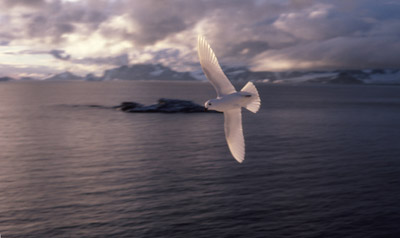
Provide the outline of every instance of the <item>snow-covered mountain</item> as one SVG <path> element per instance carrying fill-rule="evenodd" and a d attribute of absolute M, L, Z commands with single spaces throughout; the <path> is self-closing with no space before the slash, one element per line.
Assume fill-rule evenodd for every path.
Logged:
<path fill-rule="evenodd" d="M 160 64 L 136 64 L 134 65 L 126 66 L 122 66 L 117 68 L 111 69 L 104 71 L 103 77 L 98 78 L 104 80 L 195 80 L 189 72 L 178 72 Z M 89 79 L 88 76 L 85 78 Z"/>
<path fill-rule="evenodd" d="M 247 81 L 252 80 L 260 82 L 273 83 L 313 83 L 336 84 L 400 84 L 400 69 L 390 69 L 382 70 L 384 69 L 364 70 L 345 70 L 323 71 L 298 71 L 276 72 L 265 71 L 255 72 L 249 70 L 245 67 L 239 67 L 237 68 L 224 68 L 224 71 L 231 80 L 242 80 Z"/>
<path fill-rule="evenodd" d="M 250 70 L 246 67 L 223 67 L 223 70 L 230 80 L 248 81 L 252 80 L 257 82 L 272 83 L 312 83 L 335 84 L 400 84 L 400 69 L 388 70 L 379 69 L 369 70 L 344 70 L 322 71 L 290 71 L 282 72 L 260 71 L 256 72 Z M 205 79 L 205 76 L 200 71 L 193 73 L 197 79 Z"/>
<path fill-rule="evenodd" d="M 337 84 L 391 84 L 400 85 L 400 69 L 378 69 L 356 70 L 309 71 L 290 71 L 282 72 L 260 71 L 252 71 L 248 68 L 244 66 L 234 67 L 226 67 L 222 66 L 223 70 L 231 81 L 248 81 L 252 80 L 257 82 L 268 83 L 287 83 L 291 84 L 308 83 Z M 77 76 L 70 72 L 66 72 L 53 75 L 44 80 L 83 80 L 92 81 L 115 80 L 206 80 L 205 76 L 201 69 L 190 72 L 179 72 L 160 64 L 135 64 L 133 65 L 127 65 L 107 70 L 105 70 L 102 76 L 97 76 L 93 74 L 88 74 L 84 77 Z M 13 79 L 10 77 L 1 77 L 0 81 L 8 81 Z M 33 78 L 20 78 L 30 80 Z"/>
<path fill-rule="evenodd" d="M 283 77 L 283 82 L 300 83 L 304 82 L 307 83 L 314 83 L 337 84 L 400 84 L 400 70 L 389 70 L 375 69 L 373 70 L 345 70 L 327 71 L 323 71 L 301 72 L 296 75 L 291 75 L 288 77 Z"/>
<path fill-rule="evenodd" d="M 252 71 L 248 68 L 243 66 L 237 67 L 221 67 L 231 81 L 248 81 L 252 80 L 257 82 L 270 83 L 312 83 L 335 84 L 400 84 L 400 69 L 384 69 L 352 70 L 315 71 L 290 71 L 282 72 L 260 71 Z M 136 65 L 124 66 L 104 71 L 103 76 L 97 77 L 92 74 L 88 74 L 84 79 L 92 81 L 111 80 L 198 80 L 204 80 L 206 79 L 201 69 L 190 72 L 181 72 L 175 71 L 168 67 L 158 64 L 134 64 Z"/>
<path fill-rule="evenodd" d="M 45 80 L 49 80 L 53 81 L 58 80 L 82 80 L 83 78 L 72 73 L 67 71 L 68 72 L 59 73 L 61 74 L 56 74 L 44 79 Z"/>
<path fill-rule="evenodd" d="M 26 81 L 36 80 L 36 78 L 26 76 L 24 77 L 20 77 L 19 80 Z"/>

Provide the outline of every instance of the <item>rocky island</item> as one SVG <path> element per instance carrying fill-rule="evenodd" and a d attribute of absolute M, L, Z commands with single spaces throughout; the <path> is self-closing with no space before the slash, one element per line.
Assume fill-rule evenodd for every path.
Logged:
<path fill-rule="evenodd" d="M 211 112 L 215 113 L 217 111 L 207 110 L 206 111 L 205 107 L 195 103 L 191 101 L 186 100 L 174 99 L 160 98 L 157 104 L 154 104 L 146 106 L 139 103 L 133 102 L 123 102 L 118 106 L 114 107 L 115 109 L 131 113 L 161 112 L 162 113 L 186 113 L 207 112 Z"/>

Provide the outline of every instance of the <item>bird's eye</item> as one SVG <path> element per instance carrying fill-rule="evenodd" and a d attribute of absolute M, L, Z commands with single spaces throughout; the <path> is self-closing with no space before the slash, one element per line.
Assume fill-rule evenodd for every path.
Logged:
<path fill-rule="evenodd" d="M 211 103 L 208 103 L 208 105 L 211 105 Z"/>

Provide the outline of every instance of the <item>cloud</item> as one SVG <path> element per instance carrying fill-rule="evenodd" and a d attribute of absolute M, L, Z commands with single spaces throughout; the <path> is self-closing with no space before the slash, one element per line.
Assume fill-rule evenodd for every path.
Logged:
<path fill-rule="evenodd" d="M 10 33 L 6 32 L 1 32 L 1 29 L 0 32 L 0 41 L 2 46 L 5 46 L 10 44 L 14 38 L 14 35 Z"/>
<path fill-rule="evenodd" d="M 58 69 L 54 68 L 55 67 L 43 66 L 36 66 L 16 65 L 4 64 L 0 64 L 0 77 L 5 76 L 10 76 L 16 78 L 23 76 L 29 76 L 37 78 L 44 78 L 44 77 L 58 72 Z"/>
<path fill-rule="evenodd" d="M 64 2 L 59 0 L 47 1 L 25 1 L 17 1 L 14 3 L 11 1 L 5 3 L 6 7 L 0 11 L 0 17 L 3 13 L 3 19 L 6 25 L 0 30 L 0 34 L 15 32 L 14 39 L 35 41 L 37 43 L 50 44 L 54 46 L 58 46 L 64 43 L 69 35 L 76 33 L 81 34 L 87 34 L 96 30 L 101 23 L 106 20 L 109 16 L 118 13 L 108 13 L 103 10 L 110 5 L 106 0 L 92 1 Z M 13 9 L 13 6 L 41 6 L 36 8 Z"/>
<path fill-rule="evenodd" d="M 230 51 L 229 50 L 225 56 L 228 57 L 234 57 L 243 56 L 252 58 L 253 57 L 269 49 L 269 44 L 265 41 L 246 41 L 236 44 L 234 44 Z"/>
<path fill-rule="evenodd" d="M 52 56 L 57 59 L 66 61 L 70 59 L 72 57 L 63 50 L 54 49 L 49 51 L 37 50 L 23 50 L 16 52 L 4 52 L 4 54 L 21 56 L 26 55 L 46 55 L 48 54 Z"/>
<path fill-rule="evenodd" d="M 344 69 L 383 68 L 398 68 L 400 48 L 397 40 L 400 36 L 400 18 L 387 20 L 386 17 L 378 13 L 387 7 L 377 7 L 375 2 L 368 5 L 360 5 L 360 1 L 353 1 L 352 6 L 346 5 L 334 5 L 326 3 L 318 3 L 300 11 L 291 11 L 283 13 L 272 25 L 279 30 L 291 35 L 294 41 L 285 47 L 273 49 L 256 56 L 251 64 L 255 70 L 283 70 L 306 69 Z"/>
<path fill-rule="evenodd" d="M 400 55 L 391 52 L 400 52 L 400 44 L 397 37 L 377 37 L 373 38 L 355 37 L 339 37 L 320 42 L 313 42 L 286 48 L 281 50 L 276 50 L 268 51 L 254 58 L 253 65 L 255 70 L 273 70 L 278 71 L 290 69 L 293 70 L 318 69 L 326 69 L 330 70 L 337 69 L 362 69 L 385 68 L 397 68 L 400 61 Z"/>
<path fill-rule="evenodd" d="M 73 62 L 79 64 L 85 64 L 104 65 L 110 65 L 117 66 L 128 65 L 129 63 L 129 56 L 126 54 L 122 54 L 122 55 L 106 57 L 90 58 L 91 57 L 79 59 L 74 59 Z"/>
<path fill-rule="evenodd" d="M 10 41 L 4 40 L 0 40 L 0 46 L 5 46 L 9 45 Z"/>
<path fill-rule="evenodd" d="M 58 50 L 54 49 L 49 52 L 47 52 L 56 58 L 56 59 L 65 60 L 69 60 L 71 56 L 67 54 L 66 54 L 64 50 Z"/>
<path fill-rule="evenodd" d="M 13 7 L 21 5 L 21 6 L 34 7 L 38 7 L 44 4 L 45 4 L 46 1 L 44 0 L 3 0 L 3 4 L 7 7 Z"/>
<path fill-rule="evenodd" d="M 323 40 L 340 36 L 350 35 L 356 33 L 365 32 L 371 29 L 371 24 L 363 19 L 358 17 L 355 15 L 349 15 L 329 4 L 317 4 L 299 11 L 292 11 L 281 14 L 277 20 L 271 25 L 279 30 L 290 34 L 298 40 L 307 41 Z"/>
<path fill-rule="evenodd" d="M 396 67 L 400 50 L 396 39 L 400 39 L 400 4 L 393 0 L 365 0 L 343 1 L 313 0 L 224 0 L 217 1 L 201 0 L 196 1 L 180 0 L 163 1 L 159 0 L 136 1 L 116 0 L 86 0 L 78 1 L 56 0 L 5 0 L 0 3 L 0 18 L 2 25 L 0 32 L 0 61 L 9 52 L 20 53 L 17 49 L 29 50 L 31 54 L 49 54 L 60 60 L 56 61 L 49 59 L 49 63 L 59 67 L 78 67 L 93 70 L 101 70 L 107 65 L 118 65 L 132 63 L 160 63 L 179 69 L 193 69 L 199 67 L 196 50 L 196 38 L 198 34 L 204 35 L 212 46 L 220 62 L 226 65 L 248 65 L 260 70 L 275 69 L 283 70 L 302 69 L 385 67 Z"/>
<path fill-rule="evenodd" d="M 160 41 L 171 35 L 181 32 L 189 28 L 193 27 L 204 14 L 205 8 L 203 1 L 195 1 L 173 0 L 167 2 L 158 0 L 149 0 L 147 1 L 132 1 L 127 7 L 132 10 L 128 11 L 131 21 L 136 27 L 135 31 L 131 35 L 133 41 L 139 45 L 151 45 Z"/>

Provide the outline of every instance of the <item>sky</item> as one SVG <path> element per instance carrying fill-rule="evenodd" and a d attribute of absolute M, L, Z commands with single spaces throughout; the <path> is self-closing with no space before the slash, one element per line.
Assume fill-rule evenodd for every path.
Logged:
<path fill-rule="evenodd" d="M 203 35 L 212 46 L 221 64 L 229 66 L 246 66 L 255 71 L 267 70 L 272 71 L 350 69 L 400 68 L 400 1 L 394 0 L 226 0 L 63 0 L 0 0 L 0 76 L 23 77 L 44 77 L 48 75 L 65 71 L 69 71 L 82 76 L 88 73 L 102 75 L 104 70 L 124 65 L 140 63 L 159 63 L 179 71 L 196 70 L 200 68 L 196 51 L 197 35 Z"/>

